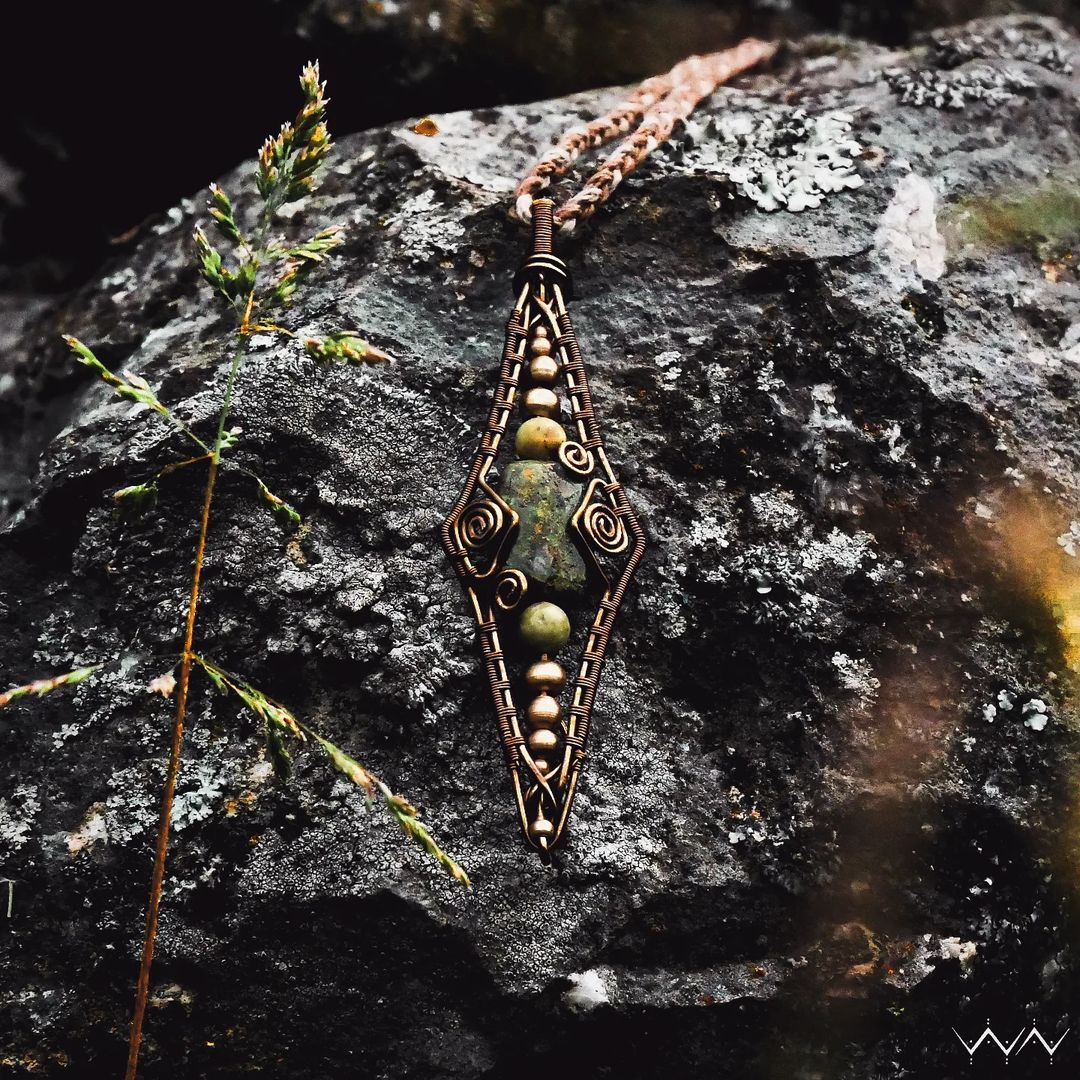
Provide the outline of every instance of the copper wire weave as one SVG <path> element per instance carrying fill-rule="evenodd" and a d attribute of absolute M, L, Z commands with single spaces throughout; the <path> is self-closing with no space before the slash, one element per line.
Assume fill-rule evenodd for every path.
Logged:
<path fill-rule="evenodd" d="M 606 456 L 581 350 L 566 304 L 571 297 L 571 280 L 564 264 L 552 252 L 555 227 L 566 230 L 595 211 L 629 172 L 636 168 L 710 92 L 737 73 L 772 56 L 777 46 L 750 38 L 725 52 L 687 58 L 665 75 L 644 81 L 625 103 L 606 116 L 568 133 L 530 172 L 517 189 L 517 214 L 532 223 L 532 253 L 514 277 L 515 306 L 508 321 L 499 377 L 485 426 L 462 492 L 441 528 L 441 540 L 470 598 L 519 819 L 526 841 L 545 856 L 563 838 L 586 755 L 593 707 L 616 616 L 645 551 L 645 533 Z M 583 496 L 566 529 L 589 567 L 589 577 L 600 594 L 595 612 L 584 634 L 584 644 L 556 745 L 562 745 L 560 759 L 541 768 L 530 751 L 499 629 L 531 588 L 526 575 L 504 565 L 522 520 L 489 482 L 517 402 L 530 334 L 538 332 L 557 362 L 578 438 L 560 444 L 553 465 L 581 484 Z M 534 197 L 555 179 L 565 174 L 579 155 L 629 132 L 636 127 L 575 195 L 557 209 L 551 199 Z"/>
<path fill-rule="evenodd" d="M 527 840 L 546 854 L 563 836 L 586 753 L 592 708 L 617 611 L 645 550 L 644 532 L 604 452 L 582 355 L 553 262 L 534 262 L 534 277 L 522 288 L 508 322 L 499 380 L 493 395 L 492 406 L 462 492 L 441 528 L 442 543 L 469 594 L 505 757 L 510 772 L 520 822 Z M 546 326 L 552 340 L 553 354 L 560 359 L 571 419 L 579 437 L 578 449 L 587 455 L 580 466 L 593 478 L 577 515 L 582 519 L 575 538 L 597 568 L 601 556 L 628 552 L 613 582 L 600 572 L 593 577 L 602 584 L 602 594 L 586 635 L 561 737 L 563 749 L 560 762 L 545 774 L 538 770 L 526 744 L 500 634 L 500 620 L 507 614 L 499 603 L 495 584 L 506 547 L 517 527 L 516 514 L 503 503 L 501 531 L 483 536 L 483 551 L 473 551 L 461 523 L 493 499 L 502 501 L 487 481 L 513 414 L 530 328 Z M 550 200 L 537 200 L 533 224 L 533 255 L 550 255 L 554 208 Z M 552 839 L 537 846 L 530 837 L 529 824 L 539 816 L 555 823 Z M 603 508 L 605 528 L 600 534 L 585 512 L 594 504 Z M 626 544 L 612 541 L 622 530 Z"/>

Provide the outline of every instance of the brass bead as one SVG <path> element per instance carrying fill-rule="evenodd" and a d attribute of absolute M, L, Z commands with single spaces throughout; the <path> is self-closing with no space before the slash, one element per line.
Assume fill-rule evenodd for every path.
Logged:
<path fill-rule="evenodd" d="M 534 728 L 553 728 L 558 722 L 561 711 L 558 701 L 548 693 L 542 693 L 530 702 L 527 709 L 528 720 Z"/>
<path fill-rule="evenodd" d="M 537 770 L 541 775 L 545 775 L 550 769 L 550 763 L 544 758 L 538 757 L 533 759 L 533 763 Z"/>
<path fill-rule="evenodd" d="M 524 399 L 524 409 L 532 415 L 551 418 L 559 412 L 559 399 L 556 393 L 550 389 L 542 387 L 533 387 L 526 392 Z"/>
<path fill-rule="evenodd" d="M 550 354 L 552 350 L 552 342 L 545 337 L 535 336 L 530 343 L 530 350 L 533 356 L 545 356 Z"/>
<path fill-rule="evenodd" d="M 537 841 L 548 840 L 554 835 L 554 824 L 550 821 L 544 818 L 538 818 L 529 824 L 529 834 L 531 838 Z"/>
<path fill-rule="evenodd" d="M 557 422 L 547 417 L 531 417 L 520 425 L 515 437 L 515 451 L 519 458 L 530 460 L 549 460 L 553 458 L 559 446 L 567 440 L 566 430 Z"/>
<path fill-rule="evenodd" d="M 533 357 L 529 367 L 530 378 L 537 384 L 550 384 L 555 382 L 559 373 L 559 363 L 549 355 Z"/>
<path fill-rule="evenodd" d="M 532 688 L 559 691 L 566 683 L 566 672 L 560 664 L 551 660 L 542 660 L 533 664 L 526 670 L 525 681 Z"/>
<path fill-rule="evenodd" d="M 540 728 L 530 733 L 526 742 L 531 754 L 543 754 L 552 752 L 557 748 L 559 741 L 558 735 L 550 729 Z"/>

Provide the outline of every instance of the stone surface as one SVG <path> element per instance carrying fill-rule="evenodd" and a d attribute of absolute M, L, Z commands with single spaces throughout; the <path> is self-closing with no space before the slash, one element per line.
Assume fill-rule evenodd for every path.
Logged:
<path fill-rule="evenodd" d="M 575 272 L 575 315 L 609 452 L 650 534 L 650 550 L 624 606 L 599 694 L 571 840 L 550 870 L 522 847 L 466 605 L 436 542 L 486 417 L 523 233 L 507 216 L 509 192 L 539 147 L 617 97 L 614 92 L 439 118 L 435 139 L 398 125 L 342 140 L 307 221 L 348 226 L 347 245 L 288 318 L 297 340 L 259 338 L 237 386 L 238 458 L 299 507 L 305 526 L 286 546 L 243 484 L 227 478 L 211 532 L 199 647 L 326 730 L 416 804 L 477 885 L 468 893 L 442 879 L 391 823 L 308 753 L 289 787 L 275 786 L 253 722 L 200 681 L 193 696 L 147 1034 L 146 1078 L 218 1076 L 533 1078 L 574 1052 L 564 1074 L 603 1077 L 949 1077 L 970 1068 L 953 1032 L 1072 1028 L 1054 1070 L 1076 1068 L 1077 713 L 1072 670 L 1080 644 L 1063 626 L 1080 608 L 1080 288 L 1063 224 L 1014 227 L 1024 208 L 1076 173 L 1076 77 L 1038 62 L 1055 26 L 1010 22 L 955 31 L 951 56 L 818 41 L 789 51 L 776 67 L 718 95 L 666 153 L 644 167 L 560 250 Z M 0 536 L 1 677 L 10 683 L 112 655 L 124 663 L 69 693 L 0 710 L 0 875 L 14 884 L 0 886 L 2 1066 L 14 1076 L 117 1076 L 122 1063 L 172 703 L 145 692 L 178 641 L 200 482 L 190 469 L 163 479 L 157 513 L 137 528 L 114 521 L 109 497 L 184 451 L 170 433 L 70 367 L 56 333 L 79 333 L 111 364 L 142 375 L 200 431 L 208 430 L 225 375 L 221 318 L 197 281 L 187 240 L 202 198 L 169 211 L 94 285 L 27 319 L 5 370 L 4 436 L 12 491 L 27 461 L 30 499 Z M 303 337 L 340 329 L 359 331 L 396 359 L 375 369 L 321 366 L 302 354 Z M 914 103 L 894 69 L 938 70 L 971 89 L 959 108 Z M 764 209 L 771 182 L 761 157 L 775 156 L 780 193 L 822 193 L 819 207 Z M 836 152 L 852 161 L 862 186 L 835 188 L 820 167 Z M 849 123 L 836 145 L 791 159 L 784 148 Z M 1001 72 L 1006 98 L 980 98 L 988 67 Z M 992 58 L 971 58 L 988 37 L 1006 42 Z"/>
<path fill-rule="evenodd" d="M 586 583 L 585 562 L 567 533 L 568 522 L 582 500 L 583 484 L 569 481 L 558 473 L 555 465 L 532 461 L 510 462 L 505 468 L 500 490 L 503 497 L 518 513 L 521 518 L 518 536 L 507 558 L 506 567 L 519 569 L 533 580 L 559 591 L 580 591 Z"/>

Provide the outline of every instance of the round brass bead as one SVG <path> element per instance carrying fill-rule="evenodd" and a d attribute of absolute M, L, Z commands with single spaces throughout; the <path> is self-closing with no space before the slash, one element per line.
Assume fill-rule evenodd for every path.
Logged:
<path fill-rule="evenodd" d="M 559 446 L 567 440 L 566 431 L 559 423 L 547 417 L 536 416 L 525 421 L 519 427 L 515 437 L 515 451 L 519 458 L 531 460 L 549 460 L 553 458 Z"/>
<path fill-rule="evenodd" d="M 559 741 L 558 735 L 550 729 L 541 728 L 531 732 L 526 741 L 531 754 L 543 754 L 552 752 L 557 748 Z"/>
<path fill-rule="evenodd" d="M 554 833 L 554 824 L 550 821 L 544 818 L 539 818 L 530 823 L 529 828 L 529 834 L 531 838 L 538 841 L 550 839 Z"/>
<path fill-rule="evenodd" d="M 548 693 L 542 693 L 530 702 L 527 709 L 528 720 L 534 728 L 553 728 L 558 722 L 561 711 L 558 701 Z"/>
<path fill-rule="evenodd" d="M 566 672 L 560 664 L 551 660 L 542 660 L 533 664 L 526 670 L 525 681 L 531 688 L 539 690 L 560 690 L 566 683 Z"/>
<path fill-rule="evenodd" d="M 545 356 L 550 354 L 552 350 L 552 342 L 545 337 L 536 336 L 530 341 L 530 350 L 533 356 Z"/>
<path fill-rule="evenodd" d="M 538 384 L 551 384 L 555 382 L 559 373 L 559 365 L 553 357 L 546 355 L 533 357 L 529 367 L 529 373 L 532 380 Z"/>
<path fill-rule="evenodd" d="M 559 412 L 559 399 L 557 394 L 550 389 L 543 387 L 533 387 L 526 392 L 524 399 L 524 407 L 527 412 L 535 416 L 551 418 Z"/>
<path fill-rule="evenodd" d="M 547 759 L 541 757 L 537 757 L 532 761 L 538 772 L 542 775 L 546 774 L 550 769 L 550 764 Z"/>

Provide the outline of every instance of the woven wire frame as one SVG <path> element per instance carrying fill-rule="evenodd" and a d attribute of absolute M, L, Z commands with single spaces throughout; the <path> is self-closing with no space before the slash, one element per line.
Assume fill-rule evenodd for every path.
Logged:
<path fill-rule="evenodd" d="M 627 589 L 645 551 L 645 533 L 605 453 L 580 347 L 566 305 L 566 279 L 551 256 L 551 200 L 536 200 L 533 215 L 533 258 L 518 276 L 517 301 L 508 321 L 500 371 L 486 423 L 463 490 L 441 528 L 441 540 L 470 600 L 521 827 L 528 843 L 546 856 L 563 838 L 586 754 L 593 706 L 614 624 Z M 562 754 L 545 772 L 538 769 L 527 745 L 500 630 L 525 593 L 524 577 L 503 565 L 518 528 L 518 517 L 488 482 L 515 409 L 530 336 L 541 325 L 552 340 L 552 355 L 558 360 L 577 441 L 564 444 L 558 460 L 574 479 L 585 479 L 585 495 L 571 525 L 572 537 L 591 567 L 601 595 L 586 635 L 561 732 Z M 553 823 L 553 833 L 533 839 L 529 826 L 540 817 Z M 617 572 L 605 573 L 604 560 L 618 554 L 625 558 Z"/>

